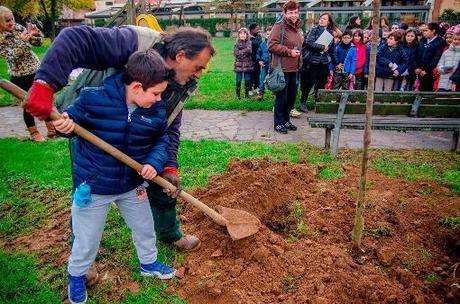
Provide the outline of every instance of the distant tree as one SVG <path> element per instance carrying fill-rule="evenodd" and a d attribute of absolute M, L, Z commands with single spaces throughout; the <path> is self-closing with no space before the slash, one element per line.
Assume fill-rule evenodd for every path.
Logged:
<path fill-rule="evenodd" d="M 63 5 L 65 5 L 73 10 L 84 9 L 90 9 L 94 8 L 94 0 L 39 0 L 40 10 L 40 14 L 45 18 L 45 22 L 50 26 L 50 36 L 53 40 L 56 34 L 55 24 L 59 15 Z"/>
<path fill-rule="evenodd" d="M 28 17 L 30 15 L 38 15 L 39 13 L 39 6 L 37 2 L 38 1 L 30 0 L 26 1 L 22 0 L 1 0 L 0 5 L 8 7 L 15 15 L 24 18 Z"/>
<path fill-rule="evenodd" d="M 453 26 L 454 25 L 460 23 L 460 12 L 457 12 L 453 9 L 445 9 L 442 13 L 439 18 L 440 21 L 444 21 L 451 22 Z"/>
<path fill-rule="evenodd" d="M 232 30 L 236 30 L 236 23 L 237 25 L 236 19 L 238 11 L 243 11 L 247 9 L 249 10 L 253 10 L 257 12 L 261 11 L 261 9 L 263 2 L 262 0 L 251 1 L 239 0 L 213 0 L 208 4 L 208 8 L 213 9 L 218 12 L 226 12 L 230 13 L 230 26 Z"/>
<path fill-rule="evenodd" d="M 15 15 L 25 18 L 29 16 L 41 16 L 44 21 L 45 26 L 50 28 L 49 33 L 52 39 L 56 35 L 55 24 L 63 6 L 64 5 L 74 10 L 83 9 L 90 9 L 94 8 L 94 0 L 20 0 L 0 0 L 0 4 L 11 9 Z"/>

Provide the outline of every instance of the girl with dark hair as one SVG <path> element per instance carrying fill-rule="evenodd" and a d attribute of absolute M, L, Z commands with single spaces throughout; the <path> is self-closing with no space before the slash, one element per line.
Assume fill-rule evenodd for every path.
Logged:
<path fill-rule="evenodd" d="M 425 27 L 423 29 L 423 37 L 420 41 L 417 51 L 415 74 L 418 75 L 420 82 L 419 91 L 432 91 L 436 77 L 433 71 L 436 67 L 442 54 L 443 48 L 443 39 L 438 35 L 439 31 L 439 25 L 436 23 L 430 23 Z"/>
<path fill-rule="evenodd" d="M 402 40 L 402 36 L 400 32 L 393 32 L 389 34 L 386 43 L 380 46 L 377 53 L 376 70 L 376 76 L 375 91 L 392 91 L 395 78 L 397 78 L 407 69 L 408 61 L 406 54 L 400 45 Z"/>
<path fill-rule="evenodd" d="M 328 45 L 324 45 L 316 43 L 317 40 L 325 30 L 332 36 L 334 36 L 334 32 L 338 30 L 338 27 L 333 19 L 332 15 L 328 13 L 321 13 L 318 24 L 312 28 L 308 35 L 304 37 L 304 40 L 302 48 L 303 58 L 304 59 L 301 71 L 301 90 L 302 94 L 301 98 L 300 111 L 307 112 L 306 102 L 311 89 L 315 85 L 315 101 L 316 99 L 318 89 L 324 89 L 329 75 L 329 65 L 332 61 L 333 66 L 337 66 L 337 62 L 336 55 L 334 51 L 334 42 L 333 38 Z"/>
<path fill-rule="evenodd" d="M 353 44 L 351 48 L 347 54 L 345 61 L 345 71 L 348 75 L 348 78 L 350 82 L 354 83 L 354 89 L 363 90 L 366 84 L 366 74 L 365 68 L 368 54 L 367 47 L 364 43 L 364 39 L 363 30 L 358 29 L 353 32 L 352 39 Z"/>
<path fill-rule="evenodd" d="M 403 74 L 402 89 L 405 91 L 413 91 L 416 77 L 415 72 L 415 65 L 418 46 L 418 42 L 417 31 L 413 28 L 409 28 L 405 33 L 402 46 L 403 49 L 409 59 L 407 70 Z"/>
<path fill-rule="evenodd" d="M 359 16 L 351 16 L 345 30 L 350 30 L 359 29 L 361 26 L 361 20 Z"/>
<path fill-rule="evenodd" d="M 383 35 L 383 29 L 386 29 L 388 32 L 390 29 L 389 22 L 387 18 L 388 17 L 382 16 L 380 17 L 379 36 L 381 39 Z M 368 24 L 365 29 L 368 30 L 369 30 L 369 37 L 372 37 L 373 29 L 373 18 L 371 18 Z"/>
<path fill-rule="evenodd" d="M 286 134 L 290 131 L 294 131 L 298 128 L 290 122 L 290 113 L 293 108 L 295 102 L 297 90 L 297 74 L 300 66 L 301 56 L 300 50 L 302 43 L 302 36 L 301 32 L 302 22 L 299 18 L 299 12 L 300 6 L 297 1 L 290 0 L 283 5 L 283 18 L 274 24 L 268 43 L 269 50 L 272 54 L 271 63 L 272 68 L 276 68 L 280 62 L 284 75 L 285 81 L 285 85 L 284 89 L 276 93 L 274 109 L 274 127 L 275 131 L 282 134 Z"/>

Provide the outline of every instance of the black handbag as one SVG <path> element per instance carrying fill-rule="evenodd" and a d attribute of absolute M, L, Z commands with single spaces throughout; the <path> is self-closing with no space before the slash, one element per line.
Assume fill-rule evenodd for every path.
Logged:
<path fill-rule="evenodd" d="M 276 61 L 276 58 L 278 62 L 274 69 L 271 70 L 269 74 L 265 79 L 265 84 L 268 89 L 274 93 L 277 93 L 281 91 L 285 88 L 286 84 L 281 62 L 281 56 L 274 54 Z M 281 29 L 281 33 L 280 44 L 282 45 L 284 41 L 285 28 L 284 21 L 285 20 L 282 20 Z"/>

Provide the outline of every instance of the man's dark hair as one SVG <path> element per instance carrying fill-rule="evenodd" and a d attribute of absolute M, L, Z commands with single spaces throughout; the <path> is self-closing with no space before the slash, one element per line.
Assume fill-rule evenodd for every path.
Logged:
<path fill-rule="evenodd" d="M 123 83 L 129 85 L 134 81 L 141 82 L 144 91 L 157 84 L 167 81 L 173 81 L 175 74 L 174 70 L 169 67 L 159 53 L 152 49 L 145 51 L 139 51 L 134 53 L 129 57 L 124 74 L 122 79 Z"/>
<path fill-rule="evenodd" d="M 258 25 L 257 23 L 251 23 L 248 28 L 251 33 Z"/>
<path fill-rule="evenodd" d="M 212 45 L 212 39 L 210 34 L 206 31 L 200 28 L 185 27 L 181 27 L 172 29 L 163 34 L 164 36 L 163 40 L 165 47 L 167 55 L 171 59 L 175 60 L 176 56 L 179 51 L 184 51 L 186 58 L 190 59 L 194 59 L 200 52 L 206 48 L 210 49 L 211 56 L 214 56 L 215 50 Z"/>
<path fill-rule="evenodd" d="M 439 34 L 440 30 L 439 24 L 435 22 L 430 22 L 432 23 L 428 23 L 427 26 L 430 31 L 435 31 L 435 34 Z"/>

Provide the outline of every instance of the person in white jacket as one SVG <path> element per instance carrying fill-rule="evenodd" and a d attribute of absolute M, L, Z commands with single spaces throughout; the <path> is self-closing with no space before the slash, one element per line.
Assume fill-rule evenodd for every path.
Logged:
<path fill-rule="evenodd" d="M 447 50 L 443 53 L 437 66 L 438 72 L 440 73 L 440 77 L 438 87 L 438 91 L 450 91 L 451 89 L 452 82 L 449 78 L 455 71 L 457 67 L 460 60 L 460 29 L 457 29 L 454 34 L 453 41 Z"/>

